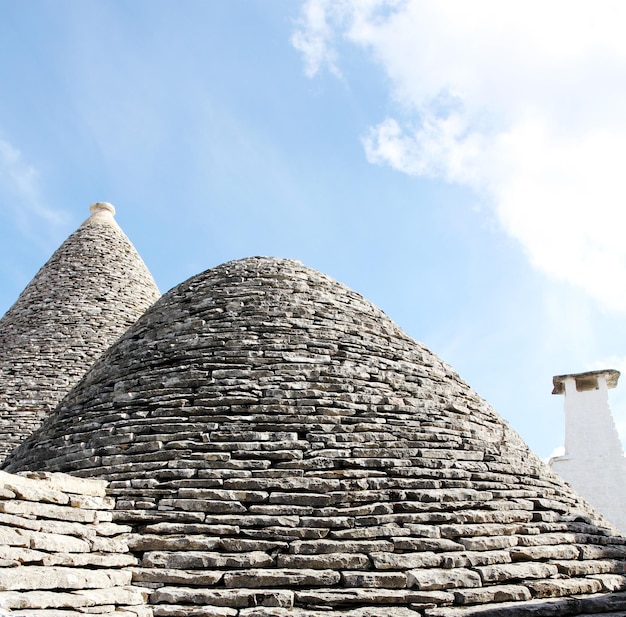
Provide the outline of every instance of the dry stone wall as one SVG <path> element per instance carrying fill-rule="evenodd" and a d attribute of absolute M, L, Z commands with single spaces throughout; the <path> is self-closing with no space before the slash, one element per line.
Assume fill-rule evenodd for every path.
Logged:
<path fill-rule="evenodd" d="M 133 582 L 152 589 L 149 600 L 156 616 L 240 616 L 321 617 L 333 613 L 346 617 L 438 617 L 446 615 L 574 615 L 626 610 L 626 540 L 533 454 L 503 420 L 442 361 L 395 326 L 380 310 L 337 282 L 290 260 L 254 258 L 226 264 L 187 281 L 164 296 L 107 352 L 36 433 L 8 458 L 7 469 L 45 469 L 106 478 L 116 502 L 115 520 L 136 530 L 129 543 L 139 562 L 133 569 Z"/>
<path fill-rule="evenodd" d="M 112 522 L 113 499 L 105 494 L 106 481 L 74 478 L 63 474 L 42 474 L 16 475 L 0 472 L 0 616 L 3 609 L 10 614 L 38 617 L 70 617 L 88 614 L 114 615 L 118 617 L 149 617 L 153 614 L 145 604 L 148 590 L 132 585 L 132 573 L 128 568 L 137 564 L 137 560 L 127 549 L 130 527 Z"/>
<path fill-rule="evenodd" d="M 79 380 L 94 362 L 160 295 L 151 275 L 135 249 L 113 218 L 113 207 L 108 204 L 94 204 L 92 215 L 51 257 L 0 321 L 0 461 L 39 425 L 42 419 Z"/>

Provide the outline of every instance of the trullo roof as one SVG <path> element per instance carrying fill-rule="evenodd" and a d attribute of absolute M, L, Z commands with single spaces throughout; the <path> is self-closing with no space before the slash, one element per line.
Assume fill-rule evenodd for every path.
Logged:
<path fill-rule="evenodd" d="M 157 615 L 297 616 L 399 617 L 475 615 L 576 615 L 626 609 L 624 594 L 610 592 L 624 587 L 625 540 L 527 449 L 515 432 L 441 360 L 403 333 L 384 313 L 344 286 L 291 260 L 252 258 L 221 265 L 183 283 L 159 300 L 98 362 L 41 427 L 10 458 L 9 470 L 46 469 L 107 478 L 118 505 L 117 519 L 135 524 L 132 547 L 142 560 L 133 581 L 154 588 L 149 599 Z"/>
<path fill-rule="evenodd" d="M 93 363 L 160 295 L 153 278 L 135 249 L 113 218 L 115 210 L 110 204 L 98 203 L 91 206 L 91 216 L 69 237 L 40 270 L 0 321 L 0 460 L 39 425 L 41 420 L 79 380 Z"/>

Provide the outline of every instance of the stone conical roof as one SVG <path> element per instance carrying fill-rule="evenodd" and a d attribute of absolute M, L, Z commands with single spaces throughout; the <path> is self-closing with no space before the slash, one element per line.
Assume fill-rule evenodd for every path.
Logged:
<path fill-rule="evenodd" d="M 133 246 L 113 218 L 115 210 L 110 204 L 98 203 L 91 207 L 91 216 L 62 245 L 39 271 L 0 322 L 0 460 L 38 426 L 42 418 L 78 381 L 93 363 L 160 295 L 153 278 Z"/>
<path fill-rule="evenodd" d="M 107 478 L 118 506 L 117 519 L 136 525 L 130 544 L 142 561 L 133 582 L 154 588 L 150 598 L 157 615 L 198 615 L 323 617 L 330 611 L 348 617 L 491 615 L 578 615 L 626 609 L 626 597 L 613 591 L 624 588 L 626 541 L 536 457 L 506 423 L 441 360 L 403 333 L 387 316 L 356 293 L 295 261 L 254 258 L 228 263 L 193 278 L 166 294 L 108 351 L 46 421 L 9 459 L 8 470 L 46 469 Z"/>

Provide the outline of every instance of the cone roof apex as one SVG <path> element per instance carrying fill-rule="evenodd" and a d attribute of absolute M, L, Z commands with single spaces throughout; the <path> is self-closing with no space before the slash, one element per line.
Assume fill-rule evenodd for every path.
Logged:
<path fill-rule="evenodd" d="M 110 213 L 113 217 L 116 212 L 115 207 L 111 204 L 107 202 L 97 202 L 90 205 L 89 210 L 92 215 L 103 213 Z"/>

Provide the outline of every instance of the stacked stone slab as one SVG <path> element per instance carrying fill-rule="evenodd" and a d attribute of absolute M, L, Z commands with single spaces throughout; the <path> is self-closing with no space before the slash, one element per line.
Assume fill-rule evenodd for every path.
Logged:
<path fill-rule="evenodd" d="M 470 615 L 578 615 L 625 610 L 626 540 L 540 461 L 508 426 L 449 366 L 401 331 L 385 314 L 346 287 L 291 260 L 252 258 L 221 265 L 181 284 L 156 303 L 98 362 L 41 427 L 8 459 L 8 469 L 58 470 L 110 480 L 109 494 L 117 498 L 116 521 L 134 526 L 131 548 L 140 560 L 132 580 L 153 590 L 149 600 L 156 616 L 200 615 L 321 617 L 333 613 L 351 617 Z"/>
<path fill-rule="evenodd" d="M 112 522 L 113 499 L 105 495 L 106 481 L 75 478 L 62 474 L 38 474 L 28 477 L 0 472 L 0 608 L 31 617 L 70 617 L 87 613 L 113 615 L 117 617 L 149 617 L 152 613 L 145 603 L 147 590 L 132 585 L 129 567 L 135 565 L 137 560 L 128 550 L 129 527 Z"/>
<path fill-rule="evenodd" d="M 51 257 L 0 321 L 0 460 L 39 425 L 42 419 L 78 381 L 93 363 L 160 295 L 151 275 L 135 249 L 113 218 L 114 208 L 110 204 L 98 203 L 91 207 L 92 215 Z"/>

